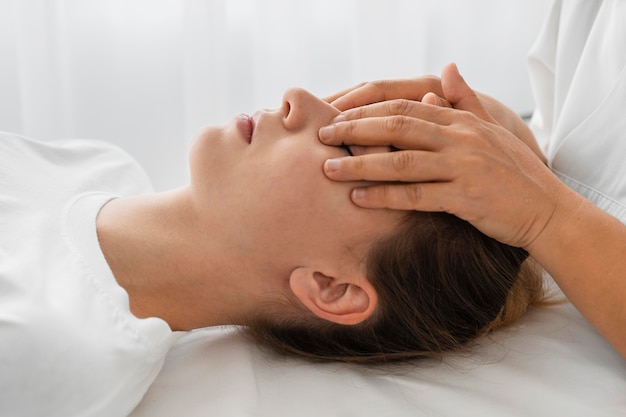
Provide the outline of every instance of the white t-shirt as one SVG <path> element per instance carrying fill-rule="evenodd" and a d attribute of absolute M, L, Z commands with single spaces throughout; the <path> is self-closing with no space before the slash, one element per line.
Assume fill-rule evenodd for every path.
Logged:
<path fill-rule="evenodd" d="M 128 415 L 141 399 L 160 369 L 166 353 L 176 337 L 163 320 L 155 318 L 139 319 L 130 313 L 127 293 L 116 282 L 100 250 L 95 229 L 96 214 L 110 198 L 149 192 L 151 188 L 146 174 L 130 156 L 111 145 L 83 140 L 43 143 L 0 132 L 0 416 L 66 417 L 75 416 L 94 416 L 111 417 Z"/>
<path fill-rule="evenodd" d="M 529 62 L 532 83 L 537 106 L 531 125 L 552 169 L 563 181 L 604 210 L 626 223 L 626 0 L 560 0 L 555 3 L 547 23 L 530 53 Z"/>

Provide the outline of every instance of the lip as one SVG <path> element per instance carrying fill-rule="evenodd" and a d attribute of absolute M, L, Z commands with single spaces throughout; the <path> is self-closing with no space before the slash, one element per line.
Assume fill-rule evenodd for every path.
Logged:
<path fill-rule="evenodd" d="M 246 114 L 239 114 L 236 118 L 236 122 L 237 128 L 241 134 L 248 144 L 252 143 L 252 138 L 254 131 L 254 127 L 255 123 L 252 117 Z"/>

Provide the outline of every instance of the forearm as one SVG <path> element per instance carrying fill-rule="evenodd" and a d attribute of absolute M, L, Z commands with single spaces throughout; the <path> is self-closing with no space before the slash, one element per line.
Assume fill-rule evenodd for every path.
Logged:
<path fill-rule="evenodd" d="M 567 208 L 555 212 L 551 221 L 539 237 L 526 248 L 533 257 L 549 272 L 570 300 L 591 323 L 615 348 L 626 359 L 626 226 L 616 219 L 573 192 L 568 190 L 561 195 L 562 206 Z"/>

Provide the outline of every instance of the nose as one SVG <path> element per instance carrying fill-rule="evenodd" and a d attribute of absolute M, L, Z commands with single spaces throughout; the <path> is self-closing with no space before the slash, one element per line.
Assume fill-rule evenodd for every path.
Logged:
<path fill-rule="evenodd" d="M 283 97 L 283 104 L 282 108 L 284 125 L 287 130 L 298 130 L 311 125 L 318 128 L 327 123 L 335 116 L 340 113 L 337 109 L 303 89 L 299 88 L 293 88 L 286 91 Z"/>

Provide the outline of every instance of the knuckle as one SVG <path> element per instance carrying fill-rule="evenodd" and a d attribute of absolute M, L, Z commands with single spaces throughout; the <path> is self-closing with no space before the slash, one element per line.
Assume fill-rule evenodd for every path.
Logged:
<path fill-rule="evenodd" d="M 369 81 L 365 83 L 361 88 L 368 91 L 372 94 L 379 99 L 375 101 L 380 101 L 384 99 L 385 92 L 388 88 L 388 82 L 384 80 L 379 80 L 375 81 Z"/>
<path fill-rule="evenodd" d="M 489 199 L 490 189 L 481 183 L 473 182 L 466 182 L 460 187 L 461 191 L 461 195 L 464 197 L 465 201 L 471 202 L 475 204 Z"/>
<path fill-rule="evenodd" d="M 461 195 L 472 201 L 480 200 L 494 190 L 489 185 L 492 178 L 502 177 L 503 173 L 499 171 L 495 165 L 489 159 L 480 155 L 467 155 L 460 158 L 456 161 L 456 166 L 462 167 L 458 173 L 456 181 Z M 464 172 L 471 172 L 471 175 L 463 175 Z"/>
<path fill-rule="evenodd" d="M 392 135 L 397 135 L 404 132 L 408 124 L 408 119 L 404 116 L 397 115 L 391 116 L 386 118 L 384 123 L 386 123 L 384 127 L 385 131 Z"/>
<path fill-rule="evenodd" d="M 378 101 L 383 101 L 388 100 L 389 94 L 394 88 L 397 81 L 393 80 L 386 79 L 382 80 L 372 81 L 368 83 L 373 92 L 375 93 L 378 98 L 377 102 Z"/>
<path fill-rule="evenodd" d="M 351 158 L 348 159 L 351 161 L 353 171 L 358 173 L 364 171 L 366 168 L 366 163 L 365 159 L 359 156 Z"/>
<path fill-rule="evenodd" d="M 353 110 L 350 115 L 349 115 L 351 119 L 362 119 L 367 117 L 368 116 L 366 110 L 367 107 L 360 107 L 353 109 Z"/>
<path fill-rule="evenodd" d="M 350 120 L 344 123 L 341 123 L 341 136 L 345 138 L 352 138 L 355 134 L 358 127 L 358 123 L 357 120 Z"/>
<path fill-rule="evenodd" d="M 469 127 L 476 127 L 479 123 L 479 118 L 474 114 L 468 111 L 456 111 L 454 115 L 453 123 Z"/>
<path fill-rule="evenodd" d="M 379 201 L 380 202 L 385 202 L 385 205 L 388 206 L 390 201 L 391 195 L 391 190 L 389 185 L 380 185 L 376 187 L 375 199 Z"/>
<path fill-rule="evenodd" d="M 416 208 L 419 203 L 422 199 L 423 195 L 423 189 L 419 184 L 415 183 L 413 184 L 409 184 L 404 187 L 405 197 L 410 206 Z"/>
<path fill-rule="evenodd" d="M 464 181 L 459 184 L 460 194 L 466 198 L 473 200 L 480 197 L 482 193 L 481 186 L 474 181 Z"/>
<path fill-rule="evenodd" d="M 392 158 L 393 170 L 401 176 L 405 175 L 412 171 L 417 164 L 415 153 L 410 151 L 401 151 L 393 153 Z"/>
<path fill-rule="evenodd" d="M 399 100 L 394 100 L 387 102 L 386 107 L 387 105 L 387 110 L 390 115 L 408 115 L 410 106 L 410 101 L 405 99 L 397 99 Z"/>
<path fill-rule="evenodd" d="M 483 175 L 488 177 L 496 174 L 496 166 L 493 160 L 486 155 L 482 153 L 475 154 L 467 155 L 464 158 L 463 164 L 468 167 L 471 167 L 472 171 L 476 173 L 476 175 Z"/>
<path fill-rule="evenodd" d="M 364 170 L 366 167 L 366 162 L 364 158 L 362 157 L 356 157 L 358 158 L 354 158 L 354 166 L 355 170 L 359 172 Z"/>
<path fill-rule="evenodd" d="M 488 164 L 485 158 L 481 154 L 473 153 L 468 154 L 458 155 L 456 159 L 455 166 L 466 167 L 475 171 L 479 169 L 485 168 Z"/>
<path fill-rule="evenodd" d="M 373 87 L 371 88 L 375 88 L 376 90 L 383 91 L 387 90 L 392 84 L 392 80 L 378 80 L 374 81 L 371 81 L 367 83 Z"/>

